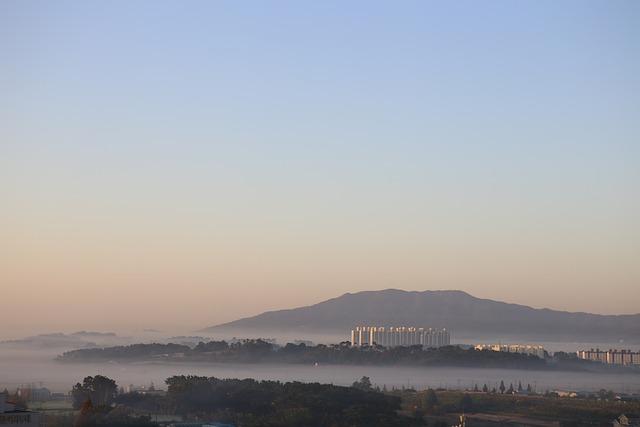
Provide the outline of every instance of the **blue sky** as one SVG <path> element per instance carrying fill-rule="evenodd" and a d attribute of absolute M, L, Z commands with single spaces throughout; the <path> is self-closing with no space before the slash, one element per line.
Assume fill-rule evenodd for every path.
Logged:
<path fill-rule="evenodd" d="M 195 298 L 221 294 L 231 300 L 221 320 L 268 308 L 308 303 L 346 291 L 392 287 L 411 289 L 461 288 L 482 296 L 556 308 L 608 312 L 633 312 L 640 301 L 639 207 L 640 153 L 640 3 L 632 1 L 418 2 L 58 2 L 4 1 L 0 6 L 0 193 L 7 204 L 0 216 L 0 229 L 5 237 L 6 283 L 41 293 L 52 289 L 68 298 L 88 283 L 99 283 L 84 298 L 109 298 L 99 288 L 139 289 L 140 302 L 159 281 L 177 282 Z M 232 300 L 238 289 L 263 296 L 250 304 Z M 169 290 L 154 301 L 162 309 L 176 296 Z M 43 311 L 66 304 L 62 298 Z"/>

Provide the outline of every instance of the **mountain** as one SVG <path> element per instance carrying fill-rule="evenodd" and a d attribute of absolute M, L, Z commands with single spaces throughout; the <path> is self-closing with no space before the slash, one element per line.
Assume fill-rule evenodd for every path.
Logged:
<path fill-rule="evenodd" d="M 268 312 L 204 329 L 204 332 L 226 332 L 241 331 L 247 333 L 273 332 L 284 333 L 338 333 L 346 337 L 349 330 L 358 325 L 438 327 L 450 329 L 454 338 L 513 339 L 521 340 L 588 342 L 617 342 L 622 339 L 627 343 L 640 343 L 640 314 L 628 315 L 603 315 L 532 308 L 527 306 L 477 298 L 465 292 L 452 290 L 413 292 L 391 289 L 350 293 L 309 306 Z"/>

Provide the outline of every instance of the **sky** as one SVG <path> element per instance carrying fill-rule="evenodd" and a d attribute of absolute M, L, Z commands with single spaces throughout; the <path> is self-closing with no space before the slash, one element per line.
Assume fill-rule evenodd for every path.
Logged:
<path fill-rule="evenodd" d="M 460 289 L 480 297 L 564 310 L 614 314 L 640 312 L 640 30 L 639 1 L 495 1 L 415 2 L 185 1 L 46 2 L 8 0 L 0 2 L 0 277 L 4 321 L 15 332 L 152 327 L 195 329 L 272 309 L 307 305 L 348 292 L 393 288 L 411 290 Z"/>

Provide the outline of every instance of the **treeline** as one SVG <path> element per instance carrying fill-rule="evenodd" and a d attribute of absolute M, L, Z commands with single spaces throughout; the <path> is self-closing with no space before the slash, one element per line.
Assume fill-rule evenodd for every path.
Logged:
<path fill-rule="evenodd" d="M 66 427 L 71 426 L 80 427 L 160 427 L 157 423 L 153 422 L 149 416 L 136 414 L 133 408 L 122 405 L 118 405 L 114 402 L 118 396 L 118 386 L 113 379 L 100 375 L 85 377 L 82 382 L 78 382 L 72 389 L 73 407 L 78 411 L 74 413 L 52 411 L 46 415 L 46 427 Z"/>
<path fill-rule="evenodd" d="M 52 417 L 52 426 L 73 425 L 81 427 L 106 426 L 133 426 L 158 427 L 148 418 L 136 414 L 144 413 L 148 414 L 179 415 L 186 420 L 201 420 L 226 423 L 240 427 L 272 426 L 287 427 L 301 426 L 316 427 L 326 426 L 343 427 L 387 426 L 392 427 L 425 425 L 422 422 L 400 415 L 401 397 L 381 393 L 364 384 L 359 387 L 343 387 L 326 384 L 310 383 L 245 380 L 195 376 L 174 376 L 166 379 L 167 393 L 162 395 L 131 393 L 117 394 L 115 382 L 105 377 L 87 377 L 74 388 L 74 406 L 80 410 L 74 420 L 67 416 Z"/>
<path fill-rule="evenodd" d="M 397 412 L 400 408 L 400 398 L 369 390 L 325 384 L 311 383 L 264 381 L 208 378 L 195 376 L 174 376 L 166 380 L 168 388 L 167 399 L 174 407 L 175 413 L 188 417 L 196 416 L 202 419 L 211 418 L 241 426 L 400 426 L 411 425 L 407 419 L 399 416 Z"/>
<path fill-rule="evenodd" d="M 491 367 L 525 369 L 544 369 L 548 366 L 544 360 L 534 356 L 484 350 L 466 349 L 456 346 L 426 349 L 419 346 L 385 348 L 380 346 L 360 347 L 351 347 L 348 342 L 332 345 L 324 345 L 308 346 L 303 343 L 278 346 L 260 339 L 229 343 L 222 341 L 201 342 L 193 348 L 185 345 L 171 344 L 142 344 L 94 349 L 83 349 L 70 351 L 59 356 L 59 360 L 69 362 L 151 360 L 165 360 L 201 362 L 278 363 L 313 364 L 383 365 Z"/>
<path fill-rule="evenodd" d="M 347 342 L 330 345 L 319 344 L 315 346 L 291 343 L 281 346 L 259 339 L 249 339 L 231 343 L 224 341 L 201 342 L 194 347 L 177 344 L 139 344 L 102 348 L 80 349 L 67 352 L 57 358 L 61 361 L 67 362 L 116 361 L 160 361 L 216 363 L 268 363 L 370 365 L 441 366 L 529 369 L 536 370 L 540 369 L 576 371 L 640 373 L 638 368 L 609 365 L 580 359 L 573 353 L 556 352 L 554 356 L 543 359 L 531 355 L 483 350 L 467 349 L 457 346 L 424 349 L 420 346 L 396 347 L 389 348 L 378 346 L 353 347 Z"/>
<path fill-rule="evenodd" d="M 603 390 L 594 399 L 572 399 L 555 397 L 551 394 L 531 396 L 510 393 L 517 388 L 512 383 L 508 390 L 502 381 L 499 390 L 486 391 L 487 386 L 466 392 L 437 390 L 396 389 L 386 392 L 375 390 L 367 376 L 347 388 L 328 384 L 228 379 L 197 376 L 174 376 L 166 379 L 167 391 L 159 394 L 119 393 L 117 384 L 110 378 L 96 375 L 76 384 L 72 392 L 76 413 L 54 414 L 47 415 L 47 425 L 51 427 L 75 426 L 80 427 L 123 427 L 127 426 L 148 427 L 160 427 L 153 419 L 155 415 L 179 415 L 184 419 L 227 423 L 239 427 L 292 427 L 296 426 L 317 427 L 325 426 L 342 427 L 388 426 L 427 427 L 450 425 L 460 412 L 518 415 L 535 418 L 560 420 L 562 426 L 604 425 L 622 412 L 634 416 L 640 415 L 640 402 L 617 402 L 613 394 Z M 518 384 L 517 389 L 524 390 L 524 386 Z"/>
<path fill-rule="evenodd" d="M 57 358 L 60 360 L 109 360 L 132 359 L 142 359 L 166 356 L 174 356 L 177 354 L 189 352 L 191 349 L 189 346 L 171 343 L 167 344 L 151 343 L 153 344 L 136 344 L 124 346 L 118 346 L 102 348 L 92 348 L 82 349 L 66 352 L 61 356 Z"/>

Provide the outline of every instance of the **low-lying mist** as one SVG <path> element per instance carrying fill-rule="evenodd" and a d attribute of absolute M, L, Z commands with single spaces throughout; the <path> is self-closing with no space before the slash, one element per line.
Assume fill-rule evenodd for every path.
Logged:
<path fill-rule="evenodd" d="M 598 390 L 602 388 L 623 392 L 640 392 L 640 375 L 631 375 L 612 373 L 599 373 L 513 370 L 508 369 L 376 366 L 298 365 L 250 364 L 237 363 L 185 364 L 151 362 L 123 363 L 97 363 L 65 364 L 55 361 L 55 357 L 68 350 L 90 346 L 126 345 L 135 342 L 176 343 L 194 345 L 201 341 L 224 339 L 229 340 L 235 338 L 224 334 L 208 335 L 190 334 L 171 336 L 153 332 L 134 337 L 100 333 L 51 334 L 0 343 L 0 389 L 6 388 L 11 389 L 24 384 L 40 384 L 54 391 L 68 392 L 72 385 L 86 376 L 100 374 L 113 378 L 121 385 L 147 385 L 152 382 L 162 388 L 167 377 L 184 374 L 211 376 L 222 378 L 249 378 L 275 380 L 332 383 L 338 385 L 348 385 L 363 376 L 369 376 L 375 384 L 388 386 L 424 388 L 429 387 L 464 388 L 486 384 L 490 387 L 495 386 L 501 381 L 528 384 L 540 391 L 551 390 Z M 333 335 L 322 335 L 300 336 L 265 334 L 265 338 L 275 339 L 279 345 L 297 340 L 311 341 L 315 343 L 336 343 L 346 338 Z M 551 351 L 574 351 L 578 348 L 605 347 L 613 345 L 605 343 L 541 343 Z M 239 339 L 250 337 L 237 333 L 235 337 Z"/>

